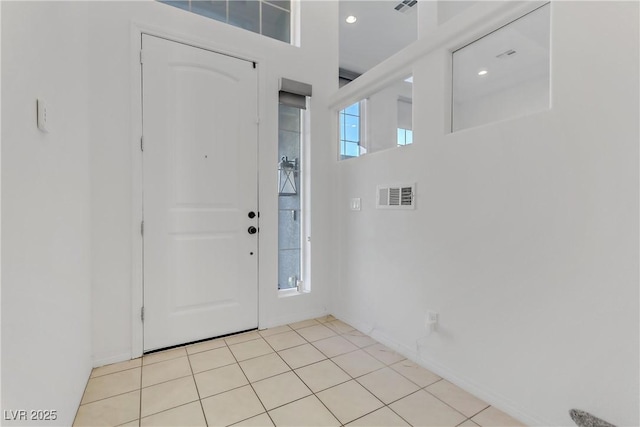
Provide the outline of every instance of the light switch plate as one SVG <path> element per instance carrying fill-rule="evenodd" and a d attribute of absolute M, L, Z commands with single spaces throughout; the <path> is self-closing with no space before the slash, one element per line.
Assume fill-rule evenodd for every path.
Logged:
<path fill-rule="evenodd" d="M 350 207 L 352 211 L 360 211 L 361 209 L 361 199 L 359 198 L 352 198 L 350 202 Z"/>

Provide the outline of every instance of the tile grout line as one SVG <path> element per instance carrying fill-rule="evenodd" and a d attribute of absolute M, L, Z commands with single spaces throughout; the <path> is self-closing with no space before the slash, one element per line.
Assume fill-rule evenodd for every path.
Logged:
<path fill-rule="evenodd" d="M 338 418 L 324 403 L 316 394 L 326 391 L 344 384 L 351 381 L 355 381 L 359 385 L 365 389 L 365 390 L 382 404 L 382 406 L 359 417 L 347 422 L 350 423 L 364 417 L 385 407 L 389 406 L 379 398 L 372 392 L 366 387 L 360 383 L 357 379 L 374 372 L 384 369 L 388 367 L 393 370 L 389 365 L 382 361 L 378 359 L 374 356 L 365 351 L 368 354 L 376 360 L 384 365 L 383 367 L 377 369 L 359 376 L 355 377 L 347 372 L 336 363 L 333 358 L 328 356 L 313 344 L 313 342 L 317 342 L 325 339 L 329 339 L 334 337 L 332 336 L 318 340 L 312 341 L 306 341 L 323 354 L 326 358 L 326 359 L 307 365 L 299 367 L 298 369 L 315 364 L 329 360 L 343 372 L 351 378 L 346 381 L 339 383 L 325 389 L 321 390 L 317 392 L 312 391 L 312 393 L 338 421 L 342 427 L 347 424 L 341 422 Z M 370 347 L 381 343 L 376 342 L 368 346 L 363 347 L 359 347 L 353 343 L 350 343 L 358 347 L 354 350 L 334 356 L 337 357 Z M 347 331 L 343 333 L 339 331 L 333 329 L 328 327 L 338 334 L 336 336 L 342 337 L 342 335 L 352 332 L 356 330 L 355 328 L 351 330 Z M 293 371 L 304 384 L 304 381 L 299 376 L 295 370 Z M 406 358 L 399 361 L 393 362 L 394 364 L 406 359 Z M 398 413 L 397 415 L 403 420 L 406 422 Z M 406 396 L 396 400 L 396 401 L 406 397 Z M 396 413 L 390 407 L 389 409 Z M 419 385 L 414 383 L 415 385 L 419 387 Z M 419 388 L 416 392 L 420 390 Z M 303 337 L 303 339 L 307 339 Z"/>
<path fill-rule="evenodd" d="M 183 403 L 173 407 L 161 410 L 161 411 L 150 414 L 144 417 L 144 418 L 148 418 L 152 416 L 155 416 L 159 414 L 164 414 L 162 413 L 168 412 L 174 409 L 189 405 L 196 402 L 196 400 L 193 401 L 184 403 Z M 138 424 L 141 424 L 142 417 L 139 421 L 141 422 Z M 205 417 L 205 423 L 206 421 L 206 415 Z M 127 422 L 126 422 L 122 424 L 127 424 Z"/>
<path fill-rule="evenodd" d="M 422 390 L 424 390 L 424 387 L 421 387 L 417 384 L 402 375 L 391 368 L 391 364 L 385 367 L 389 368 L 417 386 L 419 387 L 418 390 L 417 390 L 392 401 L 387 404 L 387 403 L 383 402 L 384 406 L 386 407 L 408 424 L 411 425 L 407 420 L 389 406 L 405 398 Z M 375 394 L 364 385 L 357 381 L 357 378 L 361 378 L 366 375 L 368 375 L 369 374 L 365 374 L 363 375 L 353 379 L 359 383 L 359 384 L 372 394 Z M 370 373 L 374 373 L 385 368 L 381 368 L 379 369 Z M 376 412 L 372 410 L 369 414 L 373 412 Z M 367 414 L 362 417 L 369 415 Z M 382 408 L 377 409 L 378 410 Z"/>
<path fill-rule="evenodd" d="M 186 374 L 188 375 L 184 375 L 167 380 L 141 387 L 141 389 L 146 389 L 152 387 L 170 382 L 176 380 L 188 377 L 189 376 L 194 374 Z"/>
<path fill-rule="evenodd" d="M 245 377 L 254 394 L 262 406 L 265 412 L 274 426 L 276 425 L 263 402 L 262 401 L 253 386 L 253 383 L 249 379 L 241 365 L 236 356 L 233 352 L 228 344 L 227 345 L 232 355 L 236 361 L 236 363 Z M 258 414 L 238 421 L 232 424 L 236 424 L 249 419 L 257 416 L 262 414 Z M 261 335 L 260 337 L 269 345 L 269 344 Z M 256 357 L 261 357 L 260 355 Z M 249 360 L 251 359 L 246 359 Z"/>
<path fill-rule="evenodd" d="M 139 394 L 139 398 L 138 419 L 138 426 L 140 427 L 141 425 L 142 413 L 142 393 L 143 387 L 142 389 L 143 373 L 143 361 L 141 357 L 140 366 L 140 372 L 139 387 L 140 385 Z"/>
<path fill-rule="evenodd" d="M 392 408 L 388 405 L 385 406 L 396 415 L 410 426 L 412 426 L 412 424 L 398 413 Z"/>
<path fill-rule="evenodd" d="M 74 423 L 77 421 L 78 413 L 82 406 L 87 405 L 127 394 L 132 392 L 139 391 L 139 396 L 138 419 L 125 422 L 125 424 L 129 422 L 138 421 L 138 425 L 141 425 L 142 415 L 142 393 L 144 389 L 191 376 L 196 389 L 202 413 L 208 426 L 208 423 L 202 402 L 203 399 L 195 379 L 195 374 L 191 362 L 190 357 L 210 351 L 225 348 L 230 352 L 236 364 L 240 369 L 252 390 L 260 402 L 265 412 L 273 424 L 276 425 L 269 412 L 311 396 L 316 397 L 333 417 L 343 426 L 347 423 L 342 423 L 337 417 L 324 403 L 318 396 L 318 394 L 342 385 L 348 382 L 353 381 L 360 386 L 383 405 L 352 420 L 348 421 L 350 423 L 363 418 L 386 407 L 401 419 L 406 422 L 404 418 L 389 406 L 423 390 L 429 395 L 464 417 L 463 423 L 467 421 L 476 422 L 472 418 L 485 411 L 492 406 L 483 401 L 484 407 L 470 416 L 468 416 L 427 389 L 445 379 L 441 377 L 435 381 L 422 387 L 404 374 L 393 368 L 393 366 L 404 361 L 408 361 L 420 367 L 421 366 L 407 358 L 387 363 L 364 349 L 378 345 L 383 345 L 367 335 L 355 329 L 342 332 L 329 324 L 336 321 L 344 323 L 338 319 L 333 318 L 333 321 L 320 322 L 316 319 L 313 319 L 317 324 L 308 325 L 303 328 L 293 329 L 290 324 L 282 325 L 289 328 L 273 334 L 264 336 L 256 329 L 257 336 L 241 342 L 230 344 L 223 338 L 215 338 L 209 341 L 213 341 L 220 339 L 224 345 L 215 348 L 189 353 L 186 346 L 177 347 L 176 349 L 183 349 L 184 353 L 182 355 L 151 363 L 145 364 L 143 355 L 140 359 L 140 365 L 95 376 L 89 376 L 82 396 L 84 398 L 89 384 L 91 380 L 140 368 L 140 376 L 138 388 L 109 396 L 79 405 L 78 409 L 74 418 Z M 272 351 L 272 353 L 263 354 L 245 359 L 241 362 L 249 361 L 274 354 L 288 367 L 289 371 L 293 372 L 296 376 L 305 386 L 311 394 L 298 398 L 268 410 L 258 395 L 253 384 L 262 381 L 287 373 L 283 372 L 276 374 L 251 382 L 232 349 L 232 347 L 262 339 Z M 413 384 L 420 388 L 413 392 L 392 401 L 387 404 L 358 380 L 367 375 L 383 370 L 388 367 L 393 372 L 399 375 Z M 329 361 L 342 372 L 346 374 L 349 379 L 316 392 L 311 389 L 300 376 L 296 370 L 308 367 L 325 361 Z M 176 361 L 183 357 L 187 357 L 191 374 L 186 375 L 143 387 L 143 371 L 145 366 L 152 366 L 158 363 Z M 361 350 L 368 355 L 384 366 L 358 376 L 354 376 L 345 370 L 333 360 L 334 359 Z M 304 346 L 309 343 L 312 348 L 319 352 L 325 359 L 302 365 L 294 369 L 280 354 L 280 352 Z M 324 340 L 327 340 L 338 337 L 344 339 L 356 347 L 355 349 L 330 357 L 314 344 Z M 266 339 L 272 337 L 291 332 L 295 332 L 295 336 L 302 338 L 303 344 L 296 345 L 278 350 Z M 319 326 L 321 325 L 333 332 L 333 335 L 311 341 L 298 332 L 300 330 Z M 344 336 L 369 338 L 373 343 L 362 347 L 348 339 Z M 193 403 L 194 402 L 187 402 L 158 412 L 149 416 L 158 414 Z M 197 373 L 203 373 L 219 369 L 233 365 L 234 363 L 228 364 L 205 370 Z M 244 385 L 220 392 L 207 397 L 216 396 L 246 386 Z M 235 422 L 234 424 L 240 423 L 249 419 L 260 415 L 260 414 Z M 389 349 L 392 353 L 397 353 L 394 349 Z M 203 344 L 208 341 L 202 341 Z"/>
<path fill-rule="evenodd" d="M 434 394 L 430 392 L 427 388 L 445 379 L 441 377 L 437 380 L 423 387 L 413 381 L 401 373 L 392 368 L 393 365 L 409 359 L 404 358 L 400 360 L 389 363 L 389 364 L 382 360 L 381 360 L 365 350 L 365 352 L 384 365 L 383 367 L 361 375 L 356 377 L 352 376 L 351 374 L 347 373 L 351 378 L 351 379 L 319 391 L 318 393 L 325 391 L 353 380 L 361 386 L 383 404 L 383 406 L 365 414 L 348 422 L 350 423 L 373 413 L 385 407 L 386 407 L 399 417 L 404 421 L 411 425 L 408 421 L 390 407 L 390 405 L 422 390 L 426 391 L 430 395 L 438 400 L 456 412 L 465 417 L 466 418 L 462 422 L 469 420 L 473 421 L 472 418 L 473 417 L 484 411 L 492 405 L 488 405 L 476 413 L 469 417 L 461 412 L 457 409 Z M 388 368 L 419 387 L 419 389 L 413 392 L 392 401 L 387 404 L 380 399 L 370 390 L 364 385 L 358 381 L 358 379 L 375 372 L 385 369 Z M 313 341 L 306 341 L 328 358 L 324 360 L 329 360 L 344 372 L 342 368 L 333 361 L 333 357 L 337 357 L 380 344 L 379 342 L 365 346 L 359 348 L 356 344 L 357 349 L 344 353 L 330 357 L 323 352 L 313 343 L 334 337 L 328 337 Z M 355 328 L 349 331 L 341 332 L 338 330 L 328 327 L 330 329 L 338 334 L 334 336 L 341 336 L 346 335 L 357 330 Z M 324 361 L 319 361 L 312 364 L 303 366 L 298 369 L 322 362 Z M 394 350 L 389 349 L 394 353 L 400 354 Z M 317 392 L 312 392 L 314 396 Z M 371 337 L 365 334 L 367 337 L 372 338 Z M 328 408 L 327 409 L 335 416 Z M 323 404 L 322 400 L 318 398 Z M 298 374 L 293 370 L 296 375 Z M 352 344 L 356 345 L 348 340 Z"/>
<path fill-rule="evenodd" d="M 354 381 L 362 387 L 376 399 L 382 404 L 382 406 L 361 416 L 347 422 L 349 423 L 353 422 L 368 415 L 381 409 L 388 406 L 369 390 L 356 380 L 360 377 L 355 377 L 343 369 L 334 361 L 332 357 L 328 357 L 325 353 L 314 345 L 312 341 L 306 341 L 323 354 L 327 359 L 337 367 L 348 376 L 350 377 L 350 379 L 341 383 L 332 386 L 318 392 L 318 393 L 323 392 L 347 383 L 347 382 Z M 316 397 L 329 412 L 338 422 L 341 426 L 345 426 L 348 423 L 343 423 L 325 404 L 322 400 L 318 397 L 316 392 L 312 391 L 312 395 Z M 343 353 L 339 355 L 333 356 L 336 357 L 348 354 L 370 346 L 360 347 L 348 340 L 346 340 L 358 348 L 349 352 Z M 386 365 L 382 368 L 377 369 L 379 370 L 383 369 L 388 366 L 388 365 L 374 357 L 373 358 Z M 336 336 L 342 337 L 343 333 L 334 330 L 337 334 Z M 294 369 L 293 371 L 304 384 L 304 381 L 299 376 L 297 372 Z M 403 421 L 407 421 L 397 414 Z M 355 329 L 351 330 L 344 333 L 355 331 Z M 325 362 L 324 360 L 313 363 Z M 377 370 L 372 371 L 368 373 L 376 372 Z M 313 364 L 305 365 L 306 366 L 310 366 Z M 325 339 L 332 338 L 333 337 L 328 337 Z M 361 377 L 369 373 L 359 376 Z M 313 342 L 321 341 L 317 340 Z M 297 368 L 299 369 L 303 367 Z M 396 412 L 392 410 L 392 412 Z M 406 423 L 410 425 L 410 423 Z"/>
<path fill-rule="evenodd" d="M 382 401 L 382 400 L 366 387 L 358 382 L 356 377 L 352 377 L 352 381 L 354 381 L 359 385 L 372 396 L 379 401 L 382 405 L 382 407 L 377 408 L 355 419 L 348 421 L 348 423 L 350 423 L 354 421 L 370 414 L 377 411 L 386 406 L 387 406 L 386 403 Z M 364 374 L 357 378 L 359 378 L 363 376 L 369 374 Z M 347 423 L 342 424 L 346 426 Z M 385 368 L 381 368 L 378 370 L 380 370 Z M 377 371 L 373 371 L 371 372 L 375 372 Z"/>
<path fill-rule="evenodd" d="M 88 402 L 81 405 L 79 405 L 79 409 L 82 406 L 86 406 L 94 403 L 99 402 L 115 397 L 123 396 L 123 395 L 135 392 L 141 390 L 140 386 L 135 388 L 135 389 L 130 390 L 112 395 Z"/>
<path fill-rule="evenodd" d="M 274 410 L 289 404 L 303 399 L 312 395 L 314 395 L 314 393 L 309 387 L 299 376 L 287 361 L 282 358 L 279 354 L 269 342 L 265 340 L 267 343 L 278 357 L 280 357 L 283 361 L 289 368 L 292 373 L 303 383 L 311 393 L 311 395 L 304 396 L 300 398 L 276 407 L 275 407 L 270 410 Z M 269 416 L 274 425 L 276 425 L 268 411 L 266 412 Z M 306 339 L 295 331 L 294 329 L 294 332 L 304 340 L 306 341 Z M 282 375 L 282 373 L 278 374 L 271 377 L 269 378 L 272 378 L 278 375 Z M 299 347 L 306 344 L 301 344 Z M 280 351 L 283 351 L 288 349 L 284 349 Z M 289 347 L 292 348 L 296 348 L 294 347 Z M 266 410 L 266 406 L 265 409 Z"/>
<path fill-rule="evenodd" d="M 203 350 L 195 351 L 193 353 L 189 353 L 186 346 L 185 349 L 188 357 L 189 356 L 190 356 L 198 354 L 205 352 L 214 350 L 218 349 L 223 348 L 226 346 L 226 342 L 223 341 L 225 340 L 222 340 L 223 344 L 222 346 L 212 348 Z M 219 339 L 215 339 L 211 341 L 214 341 Z M 202 343 L 206 343 L 206 340 L 205 342 Z"/>
<path fill-rule="evenodd" d="M 198 384 L 195 379 L 195 376 L 189 355 L 185 347 L 185 351 L 187 354 L 187 359 L 191 373 L 191 376 L 198 396 L 198 400 L 206 426 L 210 425 L 209 424 L 202 402 L 202 400 L 199 389 Z"/>
<path fill-rule="evenodd" d="M 399 362 L 389 365 L 389 369 L 390 368 L 408 380 L 415 384 L 422 389 L 423 389 L 432 385 L 444 379 L 438 376 L 439 379 L 425 386 L 422 386 L 415 381 L 410 378 L 394 368 L 393 368 L 397 363 L 401 363 Z M 416 364 L 419 368 L 424 369 L 426 369 L 420 366 Z M 411 362 L 415 364 L 414 362 L 410 361 L 410 359 L 404 359 Z"/>
<path fill-rule="evenodd" d="M 471 418 L 467 418 L 467 419 L 463 421 L 457 425 L 455 426 L 458 427 L 464 423 L 468 421 L 471 421 Z"/>
<path fill-rule="evenodd" d="M 180 346 L 157 352 L 158 353 L 151 353 L 141 356 L 141 366 L 139 367 L 154 365 L 160 363 L 166 362 L 177 359 L 184 356 L 188 354 L 186 350 L 186 346 Z M 162 354 L 165 352 L 169 352 L 174 351 L 184 349 L 184 354 L 179 356 L 171 357 L 161 360 L 150 362 L 145 363 L 143 359 L 156 355 Z"/>
<path fill-rule="evenodd" d="M 249 380 L 248 376 L 245 374 L 249 383 L 253 383 L 269 379 L 287 372 L 281 372 L 279 373 L 262 378 L 258 379 L 254 381 Z M 274 354 L 284 363 L 289 367 L 279 354 L 276 352 L 275 353 L 271 353 L 258 357 L 272 356 L 270 355 Z M 244 368 L 243 370 L 242 366 L 239 361 L 238 364 L 243 371 L 244 374 Z M 256 358 L 252 359 L 247 359 L 250 360 L 254 360 L 258 358 L 257 356 Z M 244 362 L 246 361 L 241 361 Z"/>
<path fill-rule="evenodd" d="M 83 393 L 80 400 L 80 403 L 77 410 L 76 411 L 72 425 L 73 426 L 75 426 L 75 423 L 77 419 L 80 408 L 83 406 L 82 401 L 83 400 L 86 393 L 89 382 L 91 379 L 91 375 L 87 380 Z M 96 368 L 92 368 L 92 372 Z"/>
<path fill-rule="evenodd" d="M 320 361 L 319 361 L 309 365 L 307 365 L 296 369 L 300 369 L 305 368 L 310 366 L 328 361 L 332 363 L 335 366 L 342 372 L 350 378 L 346 380 L 325 388 L 316 392 L 312 390 L 312 393 L 317 394 L 338 386 L 346 383 L 355 379 L 349 374 L 345 371 L 331 359 L 325 359 Z"/>
<path fill-rule="evenodd" d="M 275 334 L 265 338 L 263 338 L 272 349 L 272 350 L 276 352 L 298 347 L 299 347 L 306 344 L 306 341 L 302 344 L 295 345 L 277 350 L 275 348 L 267 339 L 281 334 Z M 304 337 L 300 336 L 296 331 L 290 331 L 296 334 L 300 339 L 305 340 Z M 290 332 L 286 332 L 284 333 L 288 333 Z"/>
<path fill-rule="evenodd" d="M 382 409 L 387 408 L 393 412 L 410 426 L 412 425 L 409 423 L 402 417 L 390 408 L 383 402 L 383 406 L 375 409 L 359 417 L 348 422 L 348 423 L 352 423 L 378 411 Z M 343 424 L 344 427 L 347 424 Z"/>
<path fill-rule="evenodd" d="M 376 342 L 375 343 L 367 346 L 362 347 L 356 346 L 359 350 L 363 350 L 366 354 L 368 354 L 376 360 L 383 364 L 383 367 L 364 374 L 357 377 L 353 376 L 340 367 L 337 363 L 333 361 L 333 358 L 328 358 L 337 366 L 344 371 L 347 375 L 351 377 L 350 381 L 354 381 L 362 387 L 379 401 L 381 402 L 383 406 L 367 413 L 353 420 L 349 421 L 350 424 L 355 421 L 373 413 L 381 409 L 386 407 L 390 410 L 406 423 L 411 426 L 411 424 L 401 416 L 394 411 L 391 407 L 380 399 L 372 392 L 366 387 L 360 383 L 357 379 L 369 374 L 379 371 L 388 367 L 395 372 L 391 366 L 386 364 L 385 362 L 381 361 L 374 356 L 365 351 L 364 349 L 380 343 Z M 353 331 L 348 331 L 344 333 L 340 333 L 339 336 L 355 331 L 356 329 L 351 330 Z M 414 393 L 410 393 L 410 394 L 401 398 L 396 400 L 400 400 Z M 358 350 L 353 350 L 352 352 L 343 353 L 343 355 L 351 353 Z M 328 390 L 338 385 L 325 389 Z M 342 426 L 346 425 L 339 421 Z M 337 355 L 336 357 L 343 356 L 341 355 Z M 399 360 L 393 364 L 400 362 Z M 419 385 L 414 383 L 415 385 L 419 387 Z M 372 339 L 371 337 L 365 334 L 368 337 Z M 420 390 L 419 388 L 416 392 Z M 406 379 L 411 381 L 408 378 Z M 402 359 L 405 360 L 407 359 Z M 340 383 L 343 384 L 345 383 Z"/>
<path fill-rule="evenodd" d="M 106 376 L 123 372 L 140 368 L 144 365 L 141 364 L 140 366 L 135 366 L 135 367 L 118 370 L 104 374 L 92 376 L 89 377 L 89 381 L 91 379 L 101 378 Z M 136 359 L 132 359 L 130 360 L 134 360 Z M 110 365 L 106 365 L 104 366 L 108 366 Z M 121 363 L 123 362 L 118 362 Z"/>
<path fill-rule="evenodd" d="M 434 394 L 430 392 L 427 388 L 430 387 L 435 384 L 444 380 L 442 377 L 441 379 L 423 388 L 422 389 L 430 395 L 459 413 L 464 416 L 467 417 L 467 415 L 462 413 L 462 412 L 451 405 Z M 492 405 L 488 405 L 478 412 L 471 416 L 474 416 L 488 408 L 488 407 Z M 485 402 L 483 401 L 483 403 L 487 403 Z M 476 396 L 471 395 L 474 397 Z"/>
<path fill-rule="evenodd" d="M 311 393 L 311 395 L 308 395 L 301 398 L 285 404 L 280 406 L 281 407 L 310 396 L 314 396 L 327 410 L 338 422 L 341 426 L 343 425 L 341 421 L 338 418 L 326 405 L 316 394 L 304 381 L 292 367 L 287 362 L 284 358 L 282 358 L 285 363 L 296 376 L 307 388 Z M 331 359 L 327 358 L 326 359 L 302 366 L 298 368 L 297 369 L 317 363 L 323 362 L 325 360 L 329 360 Z M 314 348 L 315 348 L 312 343 L 308 341 L 305 337 L 298 334 L 299 335 L 309 344 Z M 326 357 L 326 355 L 319 350 L 318 351 Z M 277 352 L 275 353 L 279 355 Z M 274 408 L 272 409 L 276 409 L 278 408 Z M 275 421 L 274 424 L 275 426 Z"/>
<path fill-rule="evenodd" d="M 394 413 L 408 424 L 411 426 L 412 424 L 393 409 L 390 405 L 410 396 L 422 390 L 423 389 L 419 389 L 414 392 L 407 395 L 402 398 L 390 403 L 390 404 L 386 406 Z"/>
<path fill-rule="evenodd" d="M 470 416 L 468 416 L 445 401 L 441 399 L 436 395 L 430 392 L 427 388 L 446 379 L 441 377 L 437 381 L 420 388 L 414 392 L 393 401 L 388 404 L 384 404 L 391 410 L 395 413 L 406 422 L 403 417 L 396 413 L 390 406 L 390 405 L 411 395 L 416 393 L 421 390 L 423 390 L 427 393 L 458 413 L 467 418 L 461 422 L 469 420 L 473 421 L 472 418 L 473 417 L 484 411 L 492 405 L 488 405 L 479 411 Z M 365 351 L 365 352 L 373 357 L 380 362 L 385 364 L 385 367 L 388 367 L 408 380 L 419 387 L 421 387 L 409 378 L 405 376 L 401 373 L 392 368 L 391 366 L 404 360 L 410 360 L 406 358 L 395 362 L 391 364 L 387 364 L 370 353 Z M 369 373 L 356 377 L 351 377 L 357 382 L 371 393 L 374 394 L 357 380 L 357 379 L 369 374 Z M 355 327 L 353 330 L 342 333 L 334 330 L 340 334 L 340 336 L 348 334 L 351 332 L 356 331 Z M 377 344 L 371 344 L 371 345 L 360 348 L 364 350 L 366 348 L 372 347 Z M 384 369 L 383 367 L 378 369 L 370 372 L 371 373 Z M 389 349 L 393 352 L 399 354 L 394 349 Z M 371 336 L 364 334 L 370 338 Z M 377 343 L 378 345 L 382 343 Z M 474 397 L 476 396 L 471 395 Z M 482 402 L 485 403 L 487 402 Z M 374 412 L 376 411 L 371 411 Z"/>

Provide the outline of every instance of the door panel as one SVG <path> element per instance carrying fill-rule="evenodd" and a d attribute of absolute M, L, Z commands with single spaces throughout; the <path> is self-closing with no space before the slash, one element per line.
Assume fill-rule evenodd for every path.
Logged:
<path fill-rule="evenodd" d="M 145 144 L 143 153 L 144 187 L 144 347 L 146 351 L 257 327 L 257 235 L 247 233 L 248 226 L 257 226 L 257 218 L 249 219 L 247 213 L 257 208 L 257 73 L 252 63 L 201 49 L 144 34 L 143 39 L 143 130 Z"/>

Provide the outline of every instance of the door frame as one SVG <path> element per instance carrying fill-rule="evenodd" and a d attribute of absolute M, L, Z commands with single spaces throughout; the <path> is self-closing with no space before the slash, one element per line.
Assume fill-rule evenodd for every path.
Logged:
<path fill-rule="evenodd" d="M 141 309 L 144 303 L 143 260 L 143 238 L 141 232 L 141 226 L 143 215 L 143 158 L 141 148 L 141 140 L 143 128 L 142 121 L 142 71 L 140 57 L 140 52 L 142 48 L 142 35 L 145 34 L 221 54 L 256 63 L 258 75 L 258 117 L 262 116 L 264 99 L 260 89 L 266 87 L 266 76 L 260 64 L 265 62 L 265 58 L 252 55 L 247 52 L 231 51 L 226 47 L 212 41 L 199 38 L 141 22 L 132 22 L 130 28 L 130 71 L 131 93 L 131 118 L 130 141 L 131 145 L 132 177 L 131 187 L 132 191 L 131 233 L 132 241 L 131 314 L 131 359 L 142 356 L 144 351 L 143 340 L 143 323 L 141 319 Z M 258 255 L 257 295 L 258 301 L 257 314 L 259 328 L 263 303 L 260 290 L 260 257 Z M 258 122 L 257 140 L 258 148 L 258 161 L 255 168 L 259 168 L 260 161 L 259 157 L 261 136 L 261 126 Z M 259 212 L 261 193 L 258 179 L 257 198 L 256 203 Z M 258 254 L 261 249 L 258 244 Z"/>

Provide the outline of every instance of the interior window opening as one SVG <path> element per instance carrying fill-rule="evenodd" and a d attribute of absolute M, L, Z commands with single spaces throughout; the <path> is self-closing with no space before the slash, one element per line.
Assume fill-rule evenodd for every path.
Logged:
<path fill-rule="evenodd" d="M 550 108 L 550 21 L 551 7 L 548 3 L 491 33 L 453 52 L 452 57 L 453 74 L 452 79 L 452 114 L 451 131 L 453 132 L 502 120 L 533 114 Z"/>
<path fill-rule="evenodd" d="M 359 157 L 364 155 L 402 146 L 412 145 L 414 141 L 413 132 L 413 75 L 393 81 L 384 88 L 362 100 L 352 104 L 338 112 L 339 130 L 339 159 L 344 160 Z"/>

